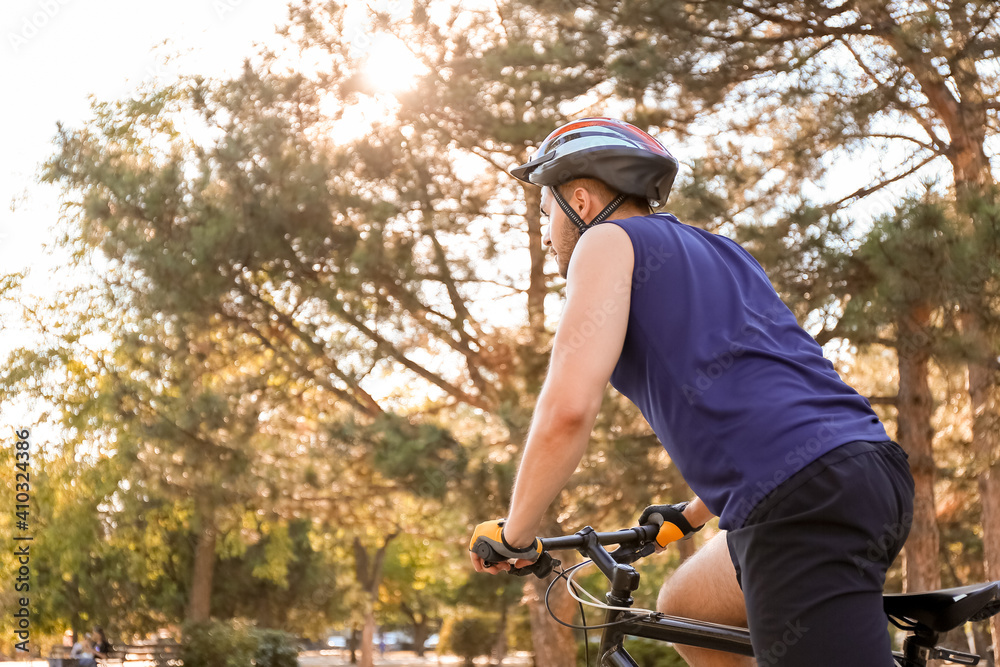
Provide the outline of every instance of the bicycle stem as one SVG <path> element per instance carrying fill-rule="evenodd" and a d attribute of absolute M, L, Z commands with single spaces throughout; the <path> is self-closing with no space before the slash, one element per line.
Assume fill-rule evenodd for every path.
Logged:
<path fill-rule="evenodd" d="M 634 568 L 628 565 L 619 564 L 604 547 L 599 540 L 598 533 L 588 525 L 576 534 L 583 540 L 578 550 L 593 561 L 611 583 L 611 591 L 608 595 L 627 600 L 631 604 L 631 592 L 637 589 L 639 585 L 639 574 Z"/>

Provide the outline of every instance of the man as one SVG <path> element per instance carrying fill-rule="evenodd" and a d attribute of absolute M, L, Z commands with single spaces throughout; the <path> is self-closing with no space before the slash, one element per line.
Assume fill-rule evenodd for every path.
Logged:
<path fill-rule="evenodd" d="M 880 601 L 886 571 L 902 546 L 912 514 L 912 482 L 904 452 L 891 441 L 867 401 L 844 383 L 778 297 L 760 266 L 733 241 L 682 224 L 669 214 L 650 215 L 649 205 L 666 200 L 678 164 L 660 143 L 634 126 L 608 118 L 573 121 L 550 134 L 530 161 L 511 172 L 518 179 L 543 187 L 541 209 L 550 222 L 543 238 L 567 280 L 565 309 L 555 337 L 549 371 L 540 395 L 520 466 L 507 519 L 480 524 L 471 544 L 488 543 L 500 564 L 489 568 L 472 552 L 475 570 L 496 573 L 538 556 L 536 535 L 542 516 L 581 460 L 608 381 L 638 405 L 698 498 L 687 504 L 647 508 L 639 522 L 657 515 L 675 526 L 678 539 L 718 515 L 721 532 L 675 573 L 660 593 L 659 610 L 729 624 L 748 623 L 758 665 L 793 666 L 853 665 L 892 666 L 886 620 Z M 749 658 L 677 646 L 691 665 L 747 665 Z"/>

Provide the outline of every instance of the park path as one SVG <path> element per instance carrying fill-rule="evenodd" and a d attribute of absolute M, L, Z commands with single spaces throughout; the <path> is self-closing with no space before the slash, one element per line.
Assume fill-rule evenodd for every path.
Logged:
<path fill-rule="evenodd" d="M 422 659 L 411 652 L 399 651 L 401 652 L 388 652 L 383 655 L 376 655 L 374 661 L 375 667 L 460 667 L 464 659 L 450 655 L 440 656 L 429 651 Z M 299 654 L 299 667 L 345 667 L 349 665 L 349 653 L 333 650 L 303 652 Z M 530 655 L 526 653 L 514 653 L 505 658 L 501 665 L 505 667 L 528 667 L 531 663 Z"/>
<path fill-rule="evenodd" d="M 388 652 L 383 655 L 375 655 L 375 667 L 460 667 L 464 661 L 460 658 L 455 656 L 438 656 L 430 651 L 422 659 L 411 652 Z M 308 651 L 299 654 L 299 667 L 349 667 L 349 655 L 344 652 L 332 650 Z M 505 667 L 528 667 L 531 663 L 530 655 L 524 653 L 510 654 L 501 664 Z M 24 660 L 22 661 L 0 661 L 0 667 L 48 667 L 47 660 Z M 130 666 L 141 667 L 140 662 L 129 663 Z"/>

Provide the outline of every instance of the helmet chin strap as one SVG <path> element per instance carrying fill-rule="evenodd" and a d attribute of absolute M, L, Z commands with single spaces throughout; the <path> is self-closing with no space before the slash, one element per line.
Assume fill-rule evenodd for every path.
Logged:
<path fill-rule="evenodd" d="M 564 198 L 554 186 L 551 190 L 553 197 L 571 222 L 577 226 L 580 231 L 581 235 L 586 231 L 592 227 L 602 223 L 625 201 L 626 197 L 620 194 L 613 200 L 593 218 L 590 223 L 586 223 Z"/>

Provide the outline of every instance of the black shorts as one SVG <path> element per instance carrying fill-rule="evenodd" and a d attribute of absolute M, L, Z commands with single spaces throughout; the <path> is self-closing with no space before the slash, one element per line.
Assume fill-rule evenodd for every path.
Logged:
<path fill-rule="evenodd" d="M 821 457 L 783 483 L 755 507 L 742 527 L 727 532 L 729 549 L 746 602 L 749 628 L 758 666 L 813 667 L 853 665 L 867 667 L 892 667 L 887 618 L 881 603 L 886 572 L 906 540 L 913 518 L 913 483 L 905 453 L 895 442 L 856 442 L 844 444 Z"/>

